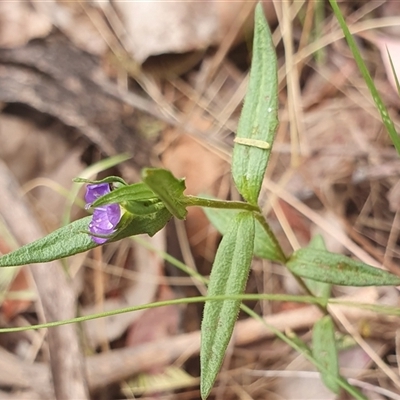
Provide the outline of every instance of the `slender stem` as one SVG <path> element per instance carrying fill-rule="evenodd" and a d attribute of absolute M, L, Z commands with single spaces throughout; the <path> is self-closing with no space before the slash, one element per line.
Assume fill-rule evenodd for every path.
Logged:
<path fill-rule="evenodd" d="M 187 206 L 196 206 L 213 208 L 228 209 L 233 209 L 249 211 L 256 212 L 260 212 L 259 206 L 252 205 L 248 203 L 239 201 L 228 201 L 213 199 L 203 198 L 195 196 L 190 196 L 190 195 L 185 197 L 185 202 Z"/>

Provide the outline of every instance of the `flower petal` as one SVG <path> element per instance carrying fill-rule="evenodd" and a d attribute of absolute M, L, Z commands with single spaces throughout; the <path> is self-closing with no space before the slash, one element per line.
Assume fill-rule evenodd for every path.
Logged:
<path fill-rule="evenodd" d="M 115 228 L 121 219 L 121 210 L 118 203 L 109 204 L 94 208 L 92 220 L 89 224 L 89 231 L 96 235 L 110 235 L 115 232 Z M 85 197 L 85 199 L 88 203 L 87 206 L 88 206 L 100 197 L 110 192 L 110 187 L 108 183 L 104 183 L 100 184 L 94 184 L 88 185 Z M 92 238 L 96 243 L 101 244 L 105 243 L 108 239 L 94 236 Z"/>
<path fill-rule="evenodd" d="M 110 185 L 107 183 L 102 183 L 98 184 L 91 184 L 87 185 L 86 193 L 85 196 L 85 200 L 89 205 L 99 198 L 100 197 L 105 195 L 106 194 L 110 193 Z"/>

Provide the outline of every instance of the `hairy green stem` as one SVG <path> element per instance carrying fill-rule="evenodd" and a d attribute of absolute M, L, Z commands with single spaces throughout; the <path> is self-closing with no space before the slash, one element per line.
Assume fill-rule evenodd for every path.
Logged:
<path fill-rule="evenodd" d="M 76 317 L 68 320 L 63 320 L 28 326 L 5 328 L 0 328 L 0 334 L 3 333 L 16 332 L 46 328 L 50 328 L 73 323 L 85 322 L 90 320 L 113 316 L 130 312 L 173 305 L 199 303 L 207 301 L 243 300 L 244 301 L 248 300 L 252 301 L 259 300 L 288 301 L 309 304 L 325 304 L 327 300 L 323 298 L 281 294 L 244 294 L 242 295 L 228 295 L 206 296 L 199 296 L 175 299 L 149 303 L 137 306 L 132 306 L 85 316 Z"/>

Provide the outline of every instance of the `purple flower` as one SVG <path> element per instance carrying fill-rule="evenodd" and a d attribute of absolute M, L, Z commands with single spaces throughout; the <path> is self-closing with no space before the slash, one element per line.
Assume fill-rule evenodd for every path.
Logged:
<path fill-rule="evenodd" d="M 89 231 L 94 234 L 105 235 L 110 235 L 115 232 L 115 228 L 121 219 L 121 211 L 118 202 L 97 207 L 94 210 L 91 222 L 89 224 Z M 110 185 L 107 183 L 102 183 L 98 184 L 88 184 L 85 199 L 87 203 L 87 207 L 90 207 L 95 200 L 104 195 L 110 193 Z M 102 244 L 104 243 L 109 239 L 93 236 L 92 240 L 98 244 Z"/>

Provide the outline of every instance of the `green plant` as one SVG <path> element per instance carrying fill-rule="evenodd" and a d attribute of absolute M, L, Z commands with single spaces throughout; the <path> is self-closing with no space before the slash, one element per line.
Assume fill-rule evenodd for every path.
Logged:
<path fill-rule="evenodd" d="M 153 235 L 165 226 L 172 217 L 182 219 L 186 217 L 188 207 L 197 206 L 204 207 L 210 220 L 224 235 L 218 248 L 209 281 L 207 297 L 198 297 L 157 303 L 119 310 L 118 313 L 178 303 L 205 302 L 202 326 L 201 361 L 201 394 L 204 399 L 208 397 L 221 366 L 240 308 L 253 317 L 265 322 L 251 310 L 241 304 L 243 299 L 276 299 L 307 302 L 318 306 L 324 315 L 316 324 L 313 331 L 312 348 L 296 339 L 291 338 L 269 326 L 277 336 L 302 353 L 316 365 L 326 386 L 337 395 L 343 389 L 356 398 L 365 398 L 357 389 L 349 384 L 340 374 L 338 366 L 338 353 L 335 342 L 335 327 L 327 305 L 335 301 L 330 298 L 332 284 L 355 286 L 400 285 L 400 278 L 390 273 L 373 267 L 345 256 L 327 252 L 321 239 L 314 240 L 306 247 L 286 256 L 259 207 L 259 194 L 273 144 L 278 122 L 277 64 L 271 35 L 260 5 L 255 10 L 255 30 L 253 56 L 249 85 L 235 140 L 232 162 L 232 174 L 236 186 L 245 201 L 236 202 L 185 195 L 185 182 L 163 169 L 147 168 L 142 171 L 142 182 L 129 185 L 119 177 L 111 176 L 97 182 L 78 178 L 77 182 L 88 183 L 87 206 L 94 210 L 93 215 L 77 220 L 38 240 L 0 258 L 0 267 L 51 261 L 92 249 L 100 245 L 143 233 Z M 286 266 L 305 290 L 307 296 L 243 295 L 253 256 L 264 258 Z M 111 315 L 117 312 L 111 312 L 34 326 L 33 328 L 49 327 Z M 381 102 L 376 103 L 389 130 L 392 128 Z M 335 1 L 330 2 L 343 27 L 343 22 Z M 392 309 L 388 312 L 398 315 L 398 309 Z M 377 93 L 373 92 L 374 100 L 378 99 Z M 3 328 L 0 332 L 11 331 Z"/>

